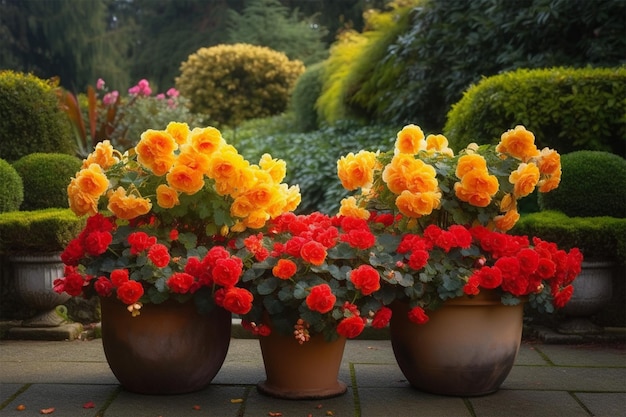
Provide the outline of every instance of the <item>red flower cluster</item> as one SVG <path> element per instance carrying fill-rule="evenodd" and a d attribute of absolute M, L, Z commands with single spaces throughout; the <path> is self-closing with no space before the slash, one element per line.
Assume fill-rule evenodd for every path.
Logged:
<path fill-rule="evenodd" d="M 242 245 L 256 262 L 250 267 L 252 271 L 265 269 L 274 277 L 279 279 L 278 283 L 267 284 L 267 274 L 263 274 L 256 279 L 244 279 L 255 294 L 262 292 L 258 297 L 259 307 L 252 316 L 242 318 L 244 326 L 255 334 L 268 335 L 271 328 L 266 324 L 259 324 L 264 318 L 260 313 L 263 309 L 263 298 L 270 289 L 281 297 L 286 297 L 287 302 L 293 301 L 293 306 L 286 307 L 300 314 L 303 308 L 315 314 L 305 316 L 317 322 L 308 322 L 300 317 L 294 318 L 293 335 L 301 342 L 308 340 L 308 330 L 315 328 L 317 332 L 322 328 L 336 330 L 337 334 L 350 338 L 358 336 L 363 330 L 368 320 L 354 301 L 368 296 L 380 289 L 380 278 L 377 270 L 367 264 L 352 270 L 347 262 L 333 253 L 342 245 L 355 251 L 366 251 L 375 245 L 376 239 L 366 220 L 348 217 L 331 217 L 318 212 L 307 215 L 284 214 L 269 222 L 266 235 L 258 234 L 244 238 Z M 383 327 L 389 322 L 390 310 L 384 306 L 381 311 L 373 314 L 376 318 L 376 324 Z M 269 247 L 269 256 L 258 256 L 265 253 L 263 247 Z M 331 267 L 338 278 L 334 278 L 330 272 Z M 260 290 L 256 285 L 269 285 Z M 297 297 L 293 292 L 301 292 Z"/>
<path fill-rule="evenodd" d="M 223 246 L 213 246 L 202 259 L 192 256 L 188 258 L 186 263 L 180 261 L 180 257 L 172 259 L 169 246 L 159 242 L 156 236 L 152 236 L 143 231 L 137 231 L 129 234 L 126 240 L 114 248 L 110 248 L 114 226 L 111 220 L 99 214 L 89 217 L 86 226 L 77 238 L 70 242 L 60 257 L 66 265 L 64 277 L 56 280 L 54 284 L 55 291 L 64 291 L 73 296 L 79 296 L 93 279 L 92 275 L 80 273 L 81 262 L 91 262 L 110 249 L 114 252 L 114 257 L 119 260 L 124 259 L 123 265 L 143 266 L 152 264 L 152 272 L 156 275 L 165 268 L 170 267 L 170 262 L 174 261 L 165 276 L 165 285 L 172 294 L 193 294 L 203 287 L 222 287 L 215 293 L 215 300 L 217 304 L 236 314 L 246 314 L 252 306 L 252 295 L 246 290 L 235 287 L 243 271 L 243 263 L 241 259 L 233 255 Z M 115 294 L 119 300 L 130 306 L 137 304 L 144 294 L 143 280 L 146 272 L 133 272 L 132 278 L 130 267 L 118 267 L 106 275 L 98 276 L 93 283 L 93 288 L 100 297 L 107 297 Z M 168 234 L 172 243 L 180 236 L 175 229 Z M 100 268 L 96 268 L 94 273 L 101 274 Z M 133 313 L 138 308 L 132 307 Z"/>
<path fill-rule="evenodd" d="M 445 230 L 435 225 L 429 225 L 422 236 L 415 234 L 405 234 L 396 251 L 405 255 L 409 268 L 419 271 L 427 265 L 432 256 L 432 251 L 439 250 L 446 254 L 455 249 L 467 249 L 474 245 L 480 250 L 481 256 L 473 261 L 473 273 L 468 279 L 462 290 L 469 295 L 476 295 L 483 289 L 494 289 L 498 288 L 515 296 L 520 297 L 542 292 L 545 284 L 549 285 L 555 307 L 562 308 L 569 300 L 573 291 L 572 282 L 580 272 L 582 260 L 582 253 L 576 247 L 568 252 L 558 249 L 556 245 L 534 237 L 532 246 L 526 236 L 516 236 L 492 231 L 483 226 L 467 227 L 454 225 Z M 414 307 L 409 314 L 411 321 L 424 324 L 428 319 L 421 307 Z M 463 255 L 459 255 L 461 259 L 471 259 Z M 398 266 L 405 266 L 402 261 Z"/>

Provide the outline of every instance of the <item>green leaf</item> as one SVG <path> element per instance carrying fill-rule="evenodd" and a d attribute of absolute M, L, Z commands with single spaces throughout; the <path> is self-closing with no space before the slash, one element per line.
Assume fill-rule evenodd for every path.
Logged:
<path fill-rule="evenodd" d="M 278 286 L 278 279 L 274 277 L 269 277 L 269 278 L 262 280 L 257 287 L 258 293 L 261 295 L 268 295 L 274 292 Z"/>

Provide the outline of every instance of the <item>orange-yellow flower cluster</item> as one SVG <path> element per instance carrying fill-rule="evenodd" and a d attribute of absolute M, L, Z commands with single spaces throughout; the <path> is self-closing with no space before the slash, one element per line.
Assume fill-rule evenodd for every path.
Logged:
<path fill-rule="evenodd" d="M 223 139 L 219 130 L 212 127 L 190 129 L 186 123 L 170 122 L 165 130 L 146 130 L 135 148 L 121 155 L 106 141 L 99 144 L 70 183 L 68 190 L 70 207 L 77 215 L 94 214 L 98 211 L 99 199 L 104 196 L 108 200 L 106 208 L 119 218 L 130 220 L 150 212 L 154 197 L 159 210 L 172 209 L 182 204 L 184 196 L 191 196 L 206 190 L 208 200 L 194 200 L 193 204 L 206 204 L 209 211 L 214 209 L 213 203 L 223 205 L 223 200 L 230 203 L 229 214 L 235 222 L 231 230 L 240 231 L 248 227 L 259 228 L 269 219 L 296 208 L 301 199 L 298 186 L 289 187 L 282 183 L 286 173 L 285 161 L 273 159 L 270 155 L 264 155 L 258 165 L 251 164 Z"/>
<path fill-rule="evenodd" d="M 423 228 L 428 224 L 445 224 L 457 218 L 472 223 L 470 216 L 480 217 L 479 222 L 503 231 L 509 230 L 518 221 L 517 200 L 529 195 L 536 189 L 543 193 L 558 187 L 561 175 L 560 156 L 556 151 L 546 148 L 540 151 L 536 148 L 534 135 L 521 125 L 502 134 L 500 144 L 488 147 L 471 144 L 456 157 L 449 146 L 447 138 L 442 135 L 425 135 L 417 125 L 406 125 L 397 135 L 393 152 L 377 153 L 363 151 L 343 157 L 337 162 L 338 175 L 344 188 L 351 191 L 361 188 L 360 195 L 344 198 L 338 214 L 367 219 L 369 204 L 376 208 L 386 208 L 410 218 L 418 220 Z M 464 210 L 469 213 L 460 214 Z"/>

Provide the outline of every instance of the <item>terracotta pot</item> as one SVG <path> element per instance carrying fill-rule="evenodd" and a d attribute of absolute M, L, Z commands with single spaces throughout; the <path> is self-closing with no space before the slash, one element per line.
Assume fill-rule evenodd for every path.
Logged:
<path fill-rule="evenodd" d="M 521 341 L 523 322 L 523 303 L 513 306 L 501 305 L 499 293 L 482 290 L 479 295 L 472 298 L 466 296 L 447 301 L 440 309 L 429 313 L 430 320 L 421 326 L 410 322 L 407 316 L 410 307 L 405 303 L 397 303 L 392 306 L 393 313 L 390 325 L 392 347 L 399 367 L 410 384 L 417 389 L 436 394 L 459 396 L 478 396 L 496 392 L 511 370 L 518 352 Z"/>
<path fill-rule="evenodd" d="M 149 394 L 174 394 L 192 392 L 203 388 L 208 385 L 219 371 L 225 359 L 230 342 L 231 314 L 223 309 L 217 308 L 208 315 L 199 315 L 194 302 L 179 303 L 171 299 L 161 304 L 147 304 L 142 307 L 140 316 L 133 317 L 122 303 L 112 297 L 101 298 L 102 326 L 102 340 L 106 358 L 113 373 L 125 389 L 138 393 Z"/>
<path fill-rule="evenodd" d="M 346 342 L 344 337 L 328 343 L 321 334 L 312 335 L 309 341 L 300 345 L 293 336 L 287 336 L 274 332 L 268 336 L 264 336 L 259 338 L 267 379 L 256 384 L 258 391 L 269 396 L 286 399 L 318 399 L 334 397 L 345 393 L 347 389 L 346 384 L 338 380 L 339 371 Z"/>

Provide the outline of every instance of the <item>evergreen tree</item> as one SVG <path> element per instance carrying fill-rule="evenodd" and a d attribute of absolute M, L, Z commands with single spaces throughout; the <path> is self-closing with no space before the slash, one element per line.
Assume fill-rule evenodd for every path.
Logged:
<path fill-rule="evenodd" d="M 291 11 L 277 0 L 251 0 L 241 14 L 231 10 L 229 14 L 229 23 L 228 30 L 229 40 L 234 43 L 245 43 L 268 47 L 275 50 L 283 52 L 291 59 L 298 59 L 307 64 L 318 62 L 326 57 L 326 48 L 321 38 L 327 33 L 326 29 L 310 18 L 302 19 L 296 10 Z"/>
<path fill-rule="evenodd" d="M 226 13 L 229 7 L 236 7 L 242 0 L 184 0 L 132 0 L 132 5 L 136 11 L 135 16 L 140 28 L 133 51 L 131 76 L 134 82 L 146 77 L 160 92 L 174 85 L 174 78 L 179 75 L 179 68 L 189 55 L 202 47 L 207 47 L 226 42 Z"/>
<path fill-rule="evenodd" d="M 108 7 L 112 0 L 75 0 L 69 1 L 3 0 L 0 4 L 0 33 L 7 34 L 8 41 L 0 47 L 0 55 L 4 67 L 26 72 L 31 72 L 42 78 L 59 77 L 62 86 L 74 90 L 82 90 L 89 84 L 93 84 L 98 77 L 106 79 L 109 85 L 128 85 L 127 47 L 131 38 L 124 30 L 109 25 Z"/>

